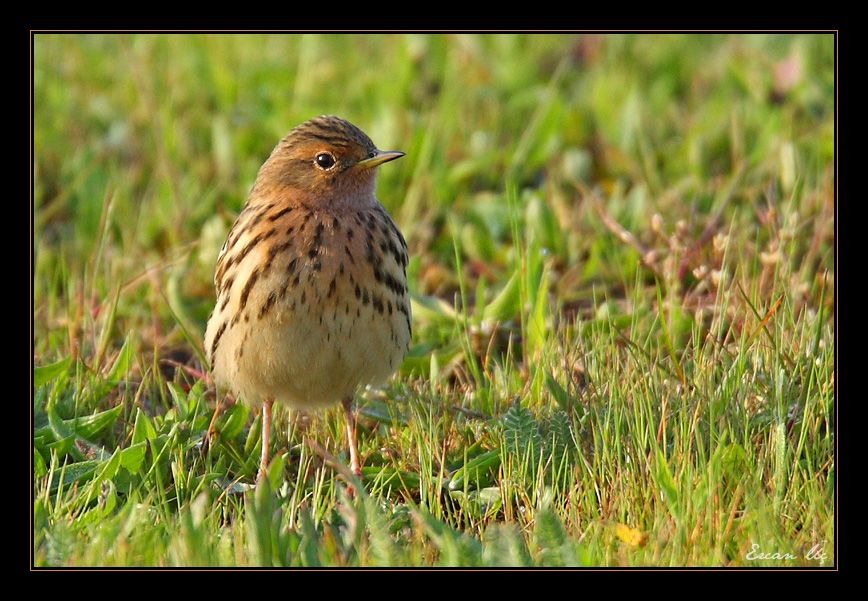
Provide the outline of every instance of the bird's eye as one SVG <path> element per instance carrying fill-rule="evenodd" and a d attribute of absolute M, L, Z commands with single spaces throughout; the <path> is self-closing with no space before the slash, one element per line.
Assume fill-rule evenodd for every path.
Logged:
<path fill-rule="evenodd" d="M 375 151 L 371 151 L 368 156 L 368 158 L 375 158 L 377 154 L 377 152 Z"/>
<path fill-rule="evenodd" d="M 323 152 L 316 155 L 315 160 L 316 165 L 320 168 L 324 170 L 328 170 L 335 165 L 336 161 L 333 155 L 327 152 Z"/>

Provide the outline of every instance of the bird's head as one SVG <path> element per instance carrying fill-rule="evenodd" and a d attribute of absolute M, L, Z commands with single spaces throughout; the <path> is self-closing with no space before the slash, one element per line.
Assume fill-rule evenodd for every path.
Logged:
<path fill-rule="evenodd" d="M 367 135 L 357 127 L 345 120 L 334 116 L 322 116 L 310 120 L 296 127 L 280 141 L 260 170 L 254 189 L 254 193 L 289 191 L 304 204 L 311 206 L 321 206 L 338 203 L 351 203 L 373 196 L 377 165 L 402 157 L 404 152 L 379 150 Z"/>

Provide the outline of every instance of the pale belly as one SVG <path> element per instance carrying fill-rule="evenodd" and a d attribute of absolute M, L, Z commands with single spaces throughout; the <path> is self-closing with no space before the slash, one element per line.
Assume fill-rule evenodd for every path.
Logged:
<path fill-rule="evenodd" d="M 270 398 L 295 408 L 317 409 L 351 397 L 355 390 L 364 385 L 382 383 L 400 366 L 409 337 L 399 312 L 382 316 L 369 305 L 349 314 L 345 309 L 327 311 L 323 319 L 306 317 L 304 308 L 299 311 L 260 321 L 253 327 L 239 327 L 229 334 L 217 355 L 215 376 L 219 384 L 231 390 L 242 400 L 249 403 L 258 403 Z M 393 332 L 397 333 L 397 342 L 391 338 Z"/>

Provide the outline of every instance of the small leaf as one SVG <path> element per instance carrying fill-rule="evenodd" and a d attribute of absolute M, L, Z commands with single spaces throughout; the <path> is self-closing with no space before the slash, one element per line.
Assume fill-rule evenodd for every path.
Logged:
<path fill-rule="evenodd" d="M 96 460 L 87 460 L 67 465 L 64 470 L 57 470 L 55 474 L 59 475 L 55 477 L 49 490 L 53 494 L 57 492 L 59 486 L 61 485 L 65 488 L 70 484 L 74 482 L 87 480 L 93 476 L 96 470 L 103 462 Z M 63 472 L 62 476 L 62 480 L 58 477 L 61 472 Z"/>
<path fill-rule="evenodd" d="M 448 485 L 449 491 L 464 490 L 466 484 L 469 488 L 481 488 L 491 483 L 493 474 L 501 464 L 500 450 L 493 450 L 481 454 L 468 461 L 465 465 L 457 470 L 453 475 Z"/>
<path fill-rule="evenodd" d="M 401 487 L 402 490 L 415 491 L 419 489 L 420 478 L 418 473 L 399 470 L 391 466 L 369 466 L 362 468 L 362 479 L 365 484 L 375 486 L 384 490 Z"/>
<path fill-rule="evenodd" d="M 88 440 L 92 440 L 105 430 L 113 425 L 124 407 L 120 405 L 106 411 L 91 415 L 67 420 L 60 419 L 53 404 L 49 404 L 46 409 L 50 425 L 37 429 L 34 433 L 34 438 L 44 442 L 49 439 L 57 441 L 73 437 L 78 437 Z"/>
<path fill-rule="evenodd" d="M 398 424 L 407 425 L 406 419 L 396 415 L 394 410 L 390 410 L 390 406 L 386 403 L 380 400 L 374 399 L 367 399 L 363 405 L 359 406 L 358 411 L 359 415 L 369 418 L 383 424 L 392 425 L 397 421 Z"/>
<path fill-rule="evenodd" d="M 236 403 L 226 411 L 226 419 L 220 431 L 220 435 L 227 440 L 231 440 L 235 438 L 241 433 L 249 415 L 249 410 L 243 403 Z"/>
<path fill-rule="evenodd" d="M 527 334 L 528 338 L 527 345 L 529 359 L 538 359 L 545 348 L 546 340 L 549 334 L 546 327 L 546 318 L 548 306 L 548 296 L 549 284 L 548 269 L 544 267 L 541 272 L 535 297 L 532 299 L 533 303 L 532 308 L 527 320 Z"/>
<path fill-rule="evenodd" d="M 440 378 L 440 367 L 438 358 L 436 353 L 431 353 L 429 374 L 430 390 L 432 395 L 437 395 L 437 388 Z"/>
<path fill-rule="evenodd" d="M 721 452 L 721 465 L 725 474 L 732 478 L 740 479 L 747 468 L 747 455 L 743 447 L 736 443 L 731 443 Z"/>
<path fill-rule="evenodd" d="M 118 382 L 125 376 L 129 369 L 133 356 L 132 333 L 128 333 L 123 345 L 114 363 L 110 369 L 106 377 L 109 382 L 114 383 Z"/>
<path fill-rule="evenodd" d="M 561 232 L 556 218 L 548 204 L 542 201 L 538 196 L 534 195 L 527 203 L 525 217 L 527 226 L 532 238 L 537 241 L 542 248 L 546 248 L 556 253 L 558 252 L 560 246 Z"/>
<path fill-rule="evenodd" d="M 279 490 L 283 477 L 283 470 L 289 453 L 282 453 L 272 458 L 267 471 L 267 477 L 273 490 Z"/>
<path fill-rule="evenodd" d="M 411 306 L 413 318 L 422 322 L 432 322 L 451 323 L 455 321 L 457 317 L 455 310 L 452 306 L 441 299 L 433 296 L 423 296 L 411 294 Z"/>
<path fill-rule="evenodd" d="M 120 415 L 123 409 L 123 405 L 117 405 L 116 407 L 99 413 L 70 420 L 71 425 L 77 436 L 91 441 L 104 431 L 112 427 Z"/>
<path fill-rule="evenodd" d="M 34 448 L 33 453 L 33 464 L 34 474 L 36 477 L 40 477 L 44 476 L 47 472 L 47 468 L 43 458 L 37 449 Z"/>
<path fill-rule="evenodd" d="M 104 461 L 102 468 L 99 472 L 96 481 L 99 482 L 109 480 L 114 477 L 121 465 L 121 451 L 117 450 L 108 461 Z"/>
<path fill-rule="evenodd" d="M 272 566 L 272 540 L 275 534 L 273 530 L 274 515 L 277 508 L 276 499 L 271 489 L 267 478 L 257 484 L 254 490 L 246 492 L 244 496 L 245 508 L 246 541 L 253 563 L 260 566 L 267 567 Z"/>
<path fill-rule="evenodd" d="M 70 436 L 50 443 L 46 445 L 43 450 L 49 454 L 53 452 L 61 457 L 72 451 L 73 458 L 77 460 L 83 460 L 83 456 L 73 445 L 75 441 L 74 437 Z"/>
<path fill-rule="evenodd" d="M 48 512 L 42 498 L 36 498 L 33 503 L 33 532 L 37 533 L 41 532 L 49 527 L 49 521 Z"/>
<path fill-rule="evenodd" d="M 145 413 L 138 407 L 135 420 L 132 441 L 133 445 L 134 445 L 147 440 L 154 440 L 157 435 L 156 431 L 151 421 Z"/>
<path fill-rule="evenodd" d="M 655 462 L 653 468 L 653 475 L 657 485 L 661 488 L 665 502 L 668 507 L 670 512 L 676 519 L 680 519 L 681 512 L 677 488 L 669 469 L 665 458 L 662 452 L 658 449 L 656 452 Z"/>
<path fill-rule="evenodd" d="M 120 451 L 120 465 L 131 473 L 137 473 L 143 462 L 146 453 L 147 443 L 143 441 Z"/>
<path fill-rule="evenodd" d="M 259 446 L 260 440 L 259 440 L 262 428 L 261 417 L 261 412 L 254 420 L 249 430 L 245 441 L 244 452 L 245 456 L 251 456 L 254 450 Z"/>
<path fill-rule="evenodd" d="M 483 319 L 492 322 L 500 322 L 515 318 L 518 314 L 520 310 L 520 281 L 519 272 L 515 271 L 512 275 L 503 288 L 498 294 L 485 308 L 483 312 Z"/>
<path fill-rule="evenodd" d="M 38 388 L 56 378 L 66 372 L 72 361 L 72 357 L 68 357 L 57 362 L 43 366 L 34 368 L 33 377 L 33 384 L 34 388 Z"/>
<path fill-rule="evenodd" d="M 560 407 L 563 411 L 569 413 L 571 404 L 571 401 L 566 391 L 550 373 L 546 372 L 545 377 L 546 385 L 549 391 Z"/>
<path fill-rule="evenodd" d="M 187 420 L 191 408 L 190 405 L 190 396 L 174 382 L 167 382 L 167 387 L 168 387 L 173 400 L 178 410 L 179 417 L 183 420 Z"/>
<path fill-rule="evenodd" d="M 68 423 L 61 419 L 56 410 L 56 403 L 49 403 L 46 407 L 46 411 L 48 418 L 49 424 L 47 427 L 54 436 L 54 440 L 59 440 L 73 437 L 73 430 Z M 39 433 L 37 430 L 37 437 Z"/>

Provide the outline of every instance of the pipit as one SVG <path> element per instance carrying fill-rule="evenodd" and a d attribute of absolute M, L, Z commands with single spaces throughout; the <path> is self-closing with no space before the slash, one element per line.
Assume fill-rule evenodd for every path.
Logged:
<path fill-rule="evenodd" d="M 215 383 L 248 404 L 262 404 L 262 449 L 258 479 L 262 479 L 267 470 L 272 403 L 276 401 L 292 408 L 318 409 L 342 402 L 352 471 L 361 476 L 351 399 L 360 386 L 383 383 L 400 365 L 411 339 L 411 312 L 406 282 L 407 244 L 396 225 L 374 195 L 377 166 L 403 156 L 403 152 L 378 150 L 369 137 L 353 124 L 334 116 L 320 116 L 297 126 L 279 142 L 259 171 L 246 203 L 231 229 L 218 257 L 215 276 L 216 304 L 207 324 L 205 347 Z"/>

